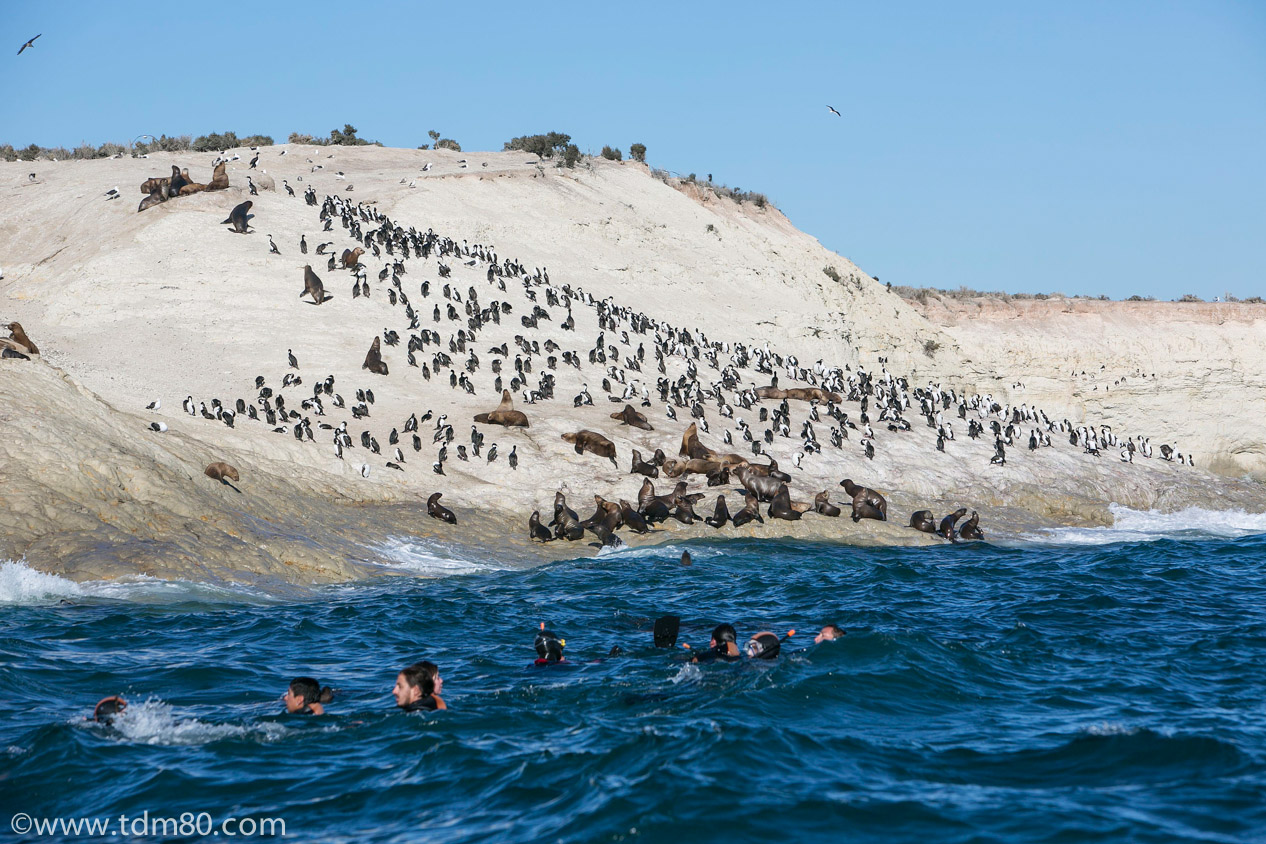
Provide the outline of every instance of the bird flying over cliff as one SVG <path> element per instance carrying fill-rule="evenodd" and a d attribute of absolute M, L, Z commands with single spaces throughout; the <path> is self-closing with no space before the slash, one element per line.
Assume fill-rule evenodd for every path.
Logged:
<path fill-rule="evenodd" d="M 19 55 L 28 48 L 34 46 L 34 42 L 43 34 L 39 34 L 22 45 L 17 55 Z"/>
<path fill-rule="evenodd" d="M 840 112 L 839 112 L 831 106 L 827 105 L 826 107 L 834 114 L 837 116 L 841 116 Z"/>

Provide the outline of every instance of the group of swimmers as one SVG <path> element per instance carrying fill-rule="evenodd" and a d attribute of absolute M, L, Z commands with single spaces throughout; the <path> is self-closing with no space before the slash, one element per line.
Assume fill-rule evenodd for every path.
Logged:
<path fill-rule="evenodd" d="M 735 662 L 747 659 L 773 660 L 780 655 L 784 639 L 794 636 L 794 629 L 783 638 L 768 630 L 754 634 L 741 651 L 737 644 L 737 632 L 733 625 L 723 622 L 712 631 L 708 649 L 690 653 L 690 663 Z M 392 691 L 397 707 L 406 712 L 444 710 L 448 708 L 441 695 L 443 684 L 437 665 L 429 661 L 419 661 L 399 671 Z M 293 714 L 322 715 L 335 692 L 312 677 L 295 677 L 281 698 L 287 712 Z M 563 653 L 567 641 L 542 626 L 535 638 L 536 666 L 570 664 Z M 680 619 L 675 616 L 663 616 L 655 622 L 654 635 L 656 647 L 675 647 Z M 104 698 L 95 707 L 92 720 L 108 723 L 127 709 L 127 701 L 118 695 Z M 846 634 L 837 624 L 827 624 L 814 637 L 814 644 L 836 640 Z M 610 656 L 619 656 L 623 651 L 618 646 L 611 649 Z"/>

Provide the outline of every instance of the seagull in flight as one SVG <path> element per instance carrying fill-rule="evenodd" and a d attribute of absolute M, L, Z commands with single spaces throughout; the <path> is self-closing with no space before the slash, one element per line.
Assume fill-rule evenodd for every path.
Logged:
<path fill-rule="evenodd" d="M 836 109 L 829 105 L 827 105 L 828 110 L 837 116 L 841 116 L 840 111 L 839 113 Z"/>
<path fill-rule="evenodd" d="M 23 44 L 19 51 L 17 55 L 19 55 L 28 48 L 33 47 L 35 41 L 43 34 L 40 34 L 29 40 Z"/>

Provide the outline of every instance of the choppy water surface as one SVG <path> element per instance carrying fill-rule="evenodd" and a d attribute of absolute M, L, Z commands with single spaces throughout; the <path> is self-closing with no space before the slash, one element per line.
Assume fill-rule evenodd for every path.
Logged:
<path fill-rule="evenodd" d="M 288 836 L 315 841 L 789 841 L 1240 842 L 1266 839 L 1266 530 L 1261 517 L 1202 522 L 1122 512 L 1111 532 L 1055 531 L 1022 546 L 861 549 L 798 543 L 689 543 L 694 566 L 679 566 L 681 547 L 623 552 L 530 570 L 506 570 L 498 560 L 456 561 L 400 542 L 393 552 L 403 567 L 440 572 L 438 580 L 400 577 L 329 589 L 305 600 L 158 582 L 78 586 L 8 562 L 0 570 L 0 839 L 17 811 L 40 817 L 175 816 L 284 817 Z M 730 620 L 743 638 L 759 630 L 798 631 L 776 663 L 697 666 L 651 646 L 650 623 L 667 612 L 682 616 L 682 641 L 705 647 L 712 625 Z M 389 694 L 397 669 L 423 657 L 439 663 L 451 711 L 428 715 L 399 714 Z M 342 690 L 324 718 L 284 716 L 278 699 L 290 678 L 304 673 Z M 532 668 L 532 638 L 542 620 L 566 638 L 571 668 Z M 133 706 L 112 728 L 83 721 L 98 697 L 122 692 Z M 844 640 L 812 646 L 812 631 L 829 621 L 847 629 Z"/>

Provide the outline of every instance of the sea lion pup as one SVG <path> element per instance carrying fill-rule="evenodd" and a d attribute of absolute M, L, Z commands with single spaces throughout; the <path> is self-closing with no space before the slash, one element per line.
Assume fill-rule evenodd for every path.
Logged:
<path fill-rule="evenodd" d="M 728 485 L 730 482 L 730 473 L 728 467 L 722 465 L 719 468 L 707 473 L 707 486 L 712 487 Z"/>
<path fill-rule="evenodd" d="M 427 499 L 427 511 L 430 516 L 450 524 L 456 524 L 457 520 L 453 512 L 438 502 L 443 493 L 435 492 Z"/>
<path fill-rule="evenodd" d="M 319 277 L 315 274 L 310 265 L 305 265 L 304 272 L 304 290 L 298 297 L 302 299 L 306 295 L 310 295 L 312 299 L 313 304 L 319 305 L 333 298 L 332 296 L 326 296 L 324 290 L 323 283 Z"/>
<path fill-rule="evenodd" d="M 611 414 L 610 417 L 616 420 L 620 420 L 623 424 L 649 431 L 654 430 L 647 420 L 645 416 L 633 408 L 630 404 L 626 404 L 625 408 L 620 412 Z"/>
<path fill-rule="evenodd" d="M 205 468 L 204 473 L 207 477 L 221 481 L 221 483 L 227 484 L 229 480 L 240 482 L 240 476 L 238 471 L 235 467 L 223 462 L 213 462 Z"/>
<path fill-rule="evenodd" d="M 630 530 L 640 534 L 648 532 L 649 528 L 647 521 L 638 511 L 634 509 L 628 501 L 622 499 L 620 502 L 620 509 L 621 517 L 624 523 Z"/>
<path fill-rule="evenodd" d="M 548 529 L 540 524 L 539 510 L 534 510 L 530 517 L 528 522 L 529 532 L 529 539 L 544 542 L 552 541 L 555 537 Z"/>
<path fill-rule="evenodd" d="M 483 413 L 473 416 L 476 423 L 501 425 L 507 427 L 529 427 L 528 419 L 524 413 L 513 409 L 513 403 L 510 391 L 503 389 L 501 401 L 497 409 L 489 413 Z"/>
<path fill-rule="evenodd" d="M 574 433 L 565 433 L 561 435 L 562 439 L 569 443 L 573 444 L 577 454 L 583 454 L 587 451 L 608 459 L 616 466 L 616 451 L 614 443 L 599 433 L 587 430 L 582 430 Z"/>
<path fill-rule="evenodd" d="M 709 517 L 705 518 L 705 523 L 714 528 L 719 529 L 725 526 L 730 519 L 728 509 L 724 495 L 718 495 L 713 515 Z"/>
<path fill-rule="evenodd" d="M 838 517 L 841 513 L 840 508 L 832 504 L 829 500 L 828 491 L 824 490 L 815 496 L 813 508 L 819 514 L 830 517 Z"/>
<path fill-rule="evenodd" d="M 233 208 L 229 216 L 226 220 L 222 221 L 222 225 L 231 224 L 235 233 L 245 234 L 249 233 L 249 226 L 248 222 L 251 216 L 248 212 L 252 206 L 252 201 L 248 200 Z"/>
<path fill-rule="evenodd" d="M 939 527 L 936 532 L 944 538 L 951 541 L 955 540 L 955 523 L 966 514 L 967 508 L 960 508 L 941 520 Z"/>
<path fill-rule="evenodd" d="M 167 198 L 164 192 L 160 189 L 155 189 L 138 205 L 138 213 L 156 205 L 165 202 Z"/>
<path fill-rule="evenodd" d="M 921 510 L 913 513 L 910 518 L 909 526 L 924 533 L 937 534 L 937 526 L 932 511 L 928 510 Z"/>
<path fill-rule="evenodd" d="M 22 325 L 18 322 L 14 321 L 6 325 L 10 332 L 9 341 L 17 347 L 15 350 L 28 355 L 39 355 L 40 353 L 38 348 L 26 333 Z"/>
<path fill-rule="evenodd" d="M 753 471 L 750 465 L 737 467 L 732 473 L 744 489 L 756 495 L 759 501 L 771 501 L 778 492 L 781 485 L 785 485 L 785 483 L 767 475 L 762 475 Z"/>
<path fill-rule="evenodd" d="M 887 503 L 883 496 L 874 490 L 854 484 L 851 479 L 845 479 L 839 483 L 852 498 L 852 518 L 855 523 L 862 518 L 869 518 L 886 521 Z M 861 515 L 864 508 L 866 515 Z"/>
<path fill-rule="evenodd" d="M 630 473 L 634 473 L 643 475 L 648 478 L 657 478 L 659 475 L 659 470 L 657 466 L 654 462 L 648 462 L 643 460 L 640 451 L 633 449 L 632 454 L 632 462 Z"/>
<path fill-rule="evenodd" d="M 983 540 L 983 532 L 978 528 L 979 517 L 977 512 L 973 510 L 971 517 L 959 530 L 959 538 L 966 540 Z"/>
<path fill-rule="evenodd" d="M 749 522 L 754 520 L 763 524 L 764 520 L 759 509 L 759 498 L 750 492 L 744 493 L 745 501 L 745 505 L 743 509 L 733 515 L 731 519 L 732 523 L 736 528 L 741 527 Z"/>
<path fill-rule="evenodd" d="M 652 458 L 652 462 L 658 467 L 662 467 L 666 460 L 666 456 L 662 449 L 657 448 Z"/>
<path fill-rule="evenodd" d="M 342 265 L 344 269 L 352 269 L 359 265 L 359 259 L 365 250 L 359 247 L 353 250 L 344 250 L 341 257 Z"/>
<path fill-rule="evenodd" d="M 362 368 L 384 376 L 388 375 L 388 368 L 386 363 L 381 359 L 381 351 L 380 336 L 375 336 L 362 366 Z"/>

